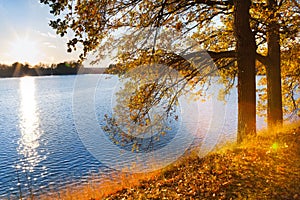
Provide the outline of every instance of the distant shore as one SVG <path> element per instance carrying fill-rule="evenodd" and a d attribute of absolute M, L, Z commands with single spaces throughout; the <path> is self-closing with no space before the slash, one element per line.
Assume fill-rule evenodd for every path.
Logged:
<path fill-rule="evenodd" d="M 20 77 L 29 76 L 39 76 L 60 75 L 75 75 L 79 73 L 82 74 L 105 74 L 106 72 L 106 68 L 86 68 L 80 64 L 76 62 L 65 62 L 57 64 L 46 65 L 40 64 L 42 65 L 33 66 L 16 62 L 15 64 L 9 65 L 0 64 L 0 78 Z"/>

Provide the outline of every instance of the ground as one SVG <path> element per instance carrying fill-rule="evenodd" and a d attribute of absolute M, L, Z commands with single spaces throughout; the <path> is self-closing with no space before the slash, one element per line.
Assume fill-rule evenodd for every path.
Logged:
<path fill-rule="evenodd" d="M 203 158 L 199 158 L 195 152 L 182 158 L 176 163 L 161 170 L 146 174 L 132 174 L 118 173 L 99 182 L 95 181 L 81 187 L 73 187 L 69 188 L 65 191 L 54 192 L 55 195 L 46 196 L 38 199 L 60 199 L 68 200 L 74 199 L 78 200 L 83 199 L 85 200 L 116 199 L 224 199 L 288 199 L 287 200 L 300 199 L 300 122 L 295 124 L 291 124 L 275 131 L 261 132 L 254 138 L 248 140 L 244 143 L 239 145 L 235 144 L 227 145 L 222 147 Z M 92 180 L 99 180 L 97 177 Z"/>
<path fill-rule="evenodd" d="M 275 134 L 263 134 L 244 144 L 213 153 L 202 159 L 196 156 L 190 156 L 186 158 L 181 162 L 164 170 L 151 180 L 143 181 L 137 186 L 126 188 L 104 198 L 107 199 L 300 199 L 300 126 L 295 127 Z"/>

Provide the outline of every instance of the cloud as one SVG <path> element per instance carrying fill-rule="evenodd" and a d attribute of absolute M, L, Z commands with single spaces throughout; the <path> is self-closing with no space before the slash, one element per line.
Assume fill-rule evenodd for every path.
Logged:
<path fill-rule="evenodd" d="M 43 42 L 42 44 L 48 47 L 49 48 L 57 48 L 57 46 L 50 42 Z"/>
<path fill-rule="evenodd" d="M 48 36 L 51 38 L 56 38 L 58 37 L 54 34 L 50 34 L 52 33 L 48 32 Z"/>
<path fill-rule="evenodd" d="M 54 45 L 50 45 L 47 47 L 52 48 L 56 48 L 58 47 Z"/>
<path fill-rule="evenodd" d="M 56 39 L 58 37 L 56 35 L 49 32 L 45 33 L 46 32 L 42 32 L 38 30 L 36 30 L 37 33 L 44 37 Z"/>

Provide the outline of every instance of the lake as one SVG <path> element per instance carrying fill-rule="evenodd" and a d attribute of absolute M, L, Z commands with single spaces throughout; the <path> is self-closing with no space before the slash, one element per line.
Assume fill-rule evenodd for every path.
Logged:
<path fill-rule="evenodd" d="M 133 160 L 132 151 L 120 146 L 118 148 L 123 154 L 112 156 L 112 152 L 116 154 L 114 143 L 109 143 L 109 139 L 102 140 L 98 137 L 98 143 L 91 149 L 89 145 L 95 141 L 90 134 L 98 132 L 104 124 L 104 114 L 112 114 L 112 105 L 114 105 L 114 92 L 118 83 L 118 77 L 110 75 L 82 75 L 72 76 L 55 76 L 10 78 L 0 79 L 0 191 L 0 199 L 10 197 L 17 198 L 21 192 L 26 195 L 31 191 L 37 194 L 44 191 L 62 189 L 69 184 L 79 182 L 86 182 L 92 173 L 107 173 L 115 169 L 112 163 L 117 165 L 126 164 L 128 155 Z M 226 104 L 213 102 L 197 102 L 198 108 L 201 114 L 196 116 L 194 108 L 188 106 L 179 108 L 180 119 L 170 122 L 170 126 L 174 128 L 154 146 L 152 150 L 165 149 L 159 153 L 160 158 L 167 151 L 176 152 L 176 148 L 167 148 L 169 143 L 174 143 L 173 146 L 179 147 L 183 146 L 184 150 L 197 140 L 205 140 L 205 133 L 212 129 L 211 131 L 219 134 L 218 139 L 235 140 L 237 106 L 236 91 L 233 90 Z M 84 116 L 73 116 L 76 111 L 76 104 L 81 103 L 80 107 Z M 85 104 L 86 98 L 94 99 L 94 105 Z M 195 133 L 192 139 L 187 139 L 185 132 L 190 132 Z M 258 127 L 264 126 L 263 120 L 258 117 Z M 202 121 L 195 125 L 189 120 L 197 120 Z M 180 156 L 183 152 L 180 148 L 175 156 Z M 148 152 L 144 152 L 144 154 L 138 153 L 144 159 Z M 217 128 L 211 125 L 220 123 Z M 97 145 L 101 146 L 100 151 L 96 149 Z M 75 87 L 76 83 L 80 83 L 80 87 Z M 208 138 L 208 144 L 213 146 L 214 142 L 210 143 Z M 189 103 L 182 100 L 182 105 Z M 218 117 L 222 117 L 220 122 L 217 122 Z M 83 119 L 79 123 L 77 119 Z M 106 143 L 112 145 L 107 147 Z M 92 83 L 90 88 L 88 83 Z M 89 121 L 89 117 L 94 118 Z M 184 132 L 181 136 L 180 131 Z M 172 162 L 174 158 L 169 160 Z"/>

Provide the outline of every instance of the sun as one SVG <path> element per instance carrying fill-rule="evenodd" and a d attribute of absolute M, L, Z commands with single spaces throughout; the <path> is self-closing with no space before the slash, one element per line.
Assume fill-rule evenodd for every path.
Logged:
<path fill-rule="evenodd" d="M 18 38 L 14 41 L 10 43 L 10 51 L 8 52 L 10 56 L 11 57 L 17 62 L 26 63 L 30 63 L 28 64 L 34 65 L 38 63 L 38 56 L 39 50 L 38 45 L 36 41 L 27 37 L 23 37 L 25 38 Z"/>

